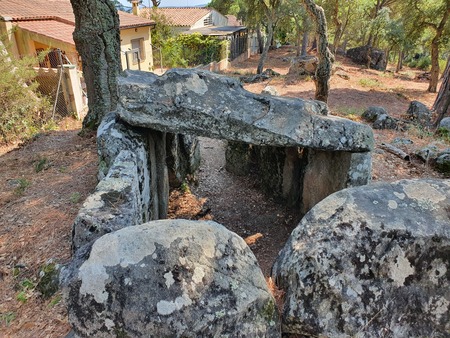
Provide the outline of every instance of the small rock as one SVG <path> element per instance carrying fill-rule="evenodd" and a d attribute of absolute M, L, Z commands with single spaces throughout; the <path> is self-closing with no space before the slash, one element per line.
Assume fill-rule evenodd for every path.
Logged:
<path fill-rule="evenodd" d="M 275 87 L 271 86 L 267 86 L 262 90 L 261 94 L 265 95 L 280 96 L 278 92 Z"/>

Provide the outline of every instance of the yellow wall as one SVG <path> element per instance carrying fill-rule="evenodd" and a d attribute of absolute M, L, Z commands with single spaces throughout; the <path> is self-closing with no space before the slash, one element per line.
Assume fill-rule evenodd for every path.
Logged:
<path fill-rule="evenodd" d="M 131 40 L 136 39 L 142 38 L 144 39 L 143 43 L 145 52 L 145 59 L 143 54 L 141 57 L 142 59 L 140 65 L 140 69 L 143 71 L 148 71 L 153 70 L 153 58 L 151 42 L 150 27 L 140 27 L 136 28 L 124 29 L 120 30 L 121 46 L 121 61 L 123 69 L 127 69 L 126 52 L 132 49 L 132 45 Z M 128 63 L 130 69 L 136 70 L 139 69 L 139 65 L 137 63 L 133 63 L 133 59 L 131 54 L 129 54 Z"/>

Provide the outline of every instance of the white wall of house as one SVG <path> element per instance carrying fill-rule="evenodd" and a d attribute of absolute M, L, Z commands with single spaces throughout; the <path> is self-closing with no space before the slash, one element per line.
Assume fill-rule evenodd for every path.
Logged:
<path fill-rule="evenodd" d="M 228 24 L 228 20 L 225 16 L 214 10 L 211 11 L 211 12 L 203 17 L 199 20 L 193 25 L 192 25 L 190 29 L 203 28 L 201 27 L 210 26 L 225 26 Z"/>

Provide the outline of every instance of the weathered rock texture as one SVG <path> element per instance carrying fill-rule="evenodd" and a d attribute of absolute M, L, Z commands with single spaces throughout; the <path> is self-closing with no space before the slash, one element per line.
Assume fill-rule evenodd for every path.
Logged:
<path fill-rule="evenodd" d="M 137 175 L 141 200 L 142 222 L 166 217 L 170 182 L 174 186 L 178 186 L 188 174 L 193 174 L 200 164 L 199 146 L 197 138 L 192 136 L 164 133 L 154 130 L 130 126 L 117 118 L 116 112 L 110 112 L 103 120 L 97 131 L 97 140 L 100 163 L 99 178 L 102 179 L 107 173 L 118 154 L 123 150 L 131 151 L 135 156 Z"/>
<path fill-rule="evenodd" d="M 177 220 L 153 221 L 102 236 L 91 247 L 80 250 L 69 268 L 65 270 L 63 278 L 65 287 L 64 294 L 69 307 L 69 321 L 78 337 L 281 337 L 279 319 L 274 300 L 268 289 L 262 273 L 252 252 L 241 238 L 215 222 Z"/>
<path fill-rule="evenodd" d="M 368 65 L 370 61 L 370 68 L 378 70 L 385 70 L 387 64 L 386 55 L 384 51 L 379 49 L 374 48 L 366 45 L 367 46 L 362 46 L 354 48 L 347 50 L 346 55 L 356 63 L 363 65 Z"/>
<path fill-rule="evenodd" d="M 314 207 L 302 220 L 279 255 L 273 269 L 273 275 L 279 287 L 286 292 L 282 322 L 283 332 L 329 337 L 378 337 L 382 336 L 401 337 L 446 337 L 450 331 L 450 180 L 403 180 L 391 184 L 385 183 L 343 190 L 330 196 Z"/>
<path fill-rule="evenodd" d="M 120 106 L 117 112 L 122 119 L 133 126 L 180 134 L 189 134 L 230 140 L 230 146 L 227 152 L 227 169 L 240 174 L 248 172 L 251 158 L 248 152 L 258 149 L 257 154 L 264 189 L 275 193 L 275 198 L 279 197 L 293 206 L 298 204 L 304 212 L 310 209 L 314 204 L 335 191 L 346 187 L 369 182 L 371 166 L 370 153 L 373 147 L 373 135 L 370 127 L 337 117 L 326 116 L 327 106 L 320 102 L 252 94 L 244 90 L 238 81 L 205 71 L 173 69 L 160 78 L 152 73 L 127 72 L 127 76 L 120 80 Z M 331 166 L 327 170 L 321 169 L 322 177 L 313 180 L 320 189 L 310 189 L 303 180 L 307 172 L 324 165 Z M 321 153 L 319 160 L 314 158 L 313 154 Z M 366 155 L 353 157 L 352 153 L 361 153 Z M 355 176 L 359 176 L 358 180 L 351 180 Z"/>
<path fill-rule="evenodd" d="M 153 74 L 134 71 L 126 71 L 127 76 L 119 79 L 120 97 L 119 117 L 133 126 L 149 128 L 165 132 L 188 134 L 238 141 L 259 145 L 308 147 L 321 150 L 363 152 L 371 151 L 373 147 L 373 135 L 370 127 L 337 117 L 320 115 L 327 110 L 327 106 L 321 102 L 259 95 L 245 91 L 237 80 L 200 70 L 192 70 L 172 69 L 160 77 Z"/>
<path fill-rule="evenodd" d="M 429 127 L 431 124 L 432 113 L 430 109 L 422 103 L 418 101 L 412 101 L 410 104 L 408 109 L 406 113 L 407 118 L 415 123 L 424 127 Z"/>
<path fill-rule="evenodd" d="M 397 121 L 393 118 L 389 116 L 386 110 L 382 107 L 375 106 L 371 106 L 366 109 L 362 115 L 362 118 L 369 122 L 373 123 L 373 129 L 397 129 Z"/>
<path fill-rule="evenodd" d="M 141 224 L 143 220 L 142 203 L 141 205 L 142 198 L 139 187 L 138 166 L 136 155 L 128 150 L 122 150 L 115 159 L 106 177 L 99 182 L 94 193 L 89 196 L 84 203 L 75 220 L 73 225 L 72 236 L 72 248 L 74 252 L 84 245 L 95 240 L 105 234 L 122 228 L 127 226 Z"/>
<path fill-rule="evenodd" d="M 305 55 L 307 56 L 303 56 L 292 58 L 287 76 L 297 80 L 305 79 L 307 77 L 314 77 L 316 72 L 317 66 L 319 61 L 317 57 L 311 56 Z"/>

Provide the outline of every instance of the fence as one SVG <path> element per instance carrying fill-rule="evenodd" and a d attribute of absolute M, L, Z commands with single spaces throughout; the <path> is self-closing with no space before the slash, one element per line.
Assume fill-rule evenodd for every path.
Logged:
<path fill-rule="evenodd" d="M 76 66 L 71 64 L 69 60 L 58 48 L 49 52 L 42 62 L 40 62 L 40 67 L 34 69 L 37 73 L 36 80 L 39 84 L 38 90 L 43 94 L 49 97 L 53 106 L 52 117 L 62 117 L 73 116 L 77 118 L 81 118 L 81 116 L 86 109 L 87 103 L 87 97 L 83 88 L 82 73 L 76 69 Z"/>

